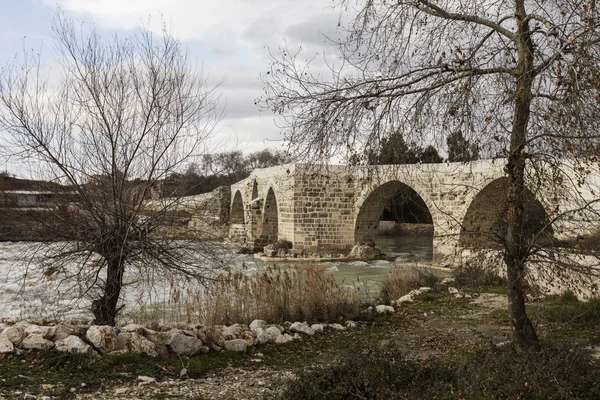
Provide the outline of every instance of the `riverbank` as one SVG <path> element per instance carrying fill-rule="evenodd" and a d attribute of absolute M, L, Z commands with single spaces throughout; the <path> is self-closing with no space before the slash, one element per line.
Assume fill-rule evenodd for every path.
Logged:
<path fill-rule="evenodd" d="M 572 377 L 583 364 L 587 369 L 578 373 L 595 378 L 599 367 L 589 359 L 585 349 L 598 343 L 600 332 L 599 314 L 588 312 L 599 308 L 598 304 L 586 305 L 567 296 L 547 298 L 527 305 L 535 319 L 543 346 L 555 353 L 554 357 L 546 353 L 532 359 L 532 368 L 537 362 L 541 369 L 528 370 L 510 347 L 511 334 L 506 314 L 506 299 L 500 286 L 470 288 L 458 286 L 459 296 L 450 293 L 444 284 L 410 303 L 403 304 L 396 313 L 378 316 L 357 329 L 319 333 L 284 345 L 272 344 L 252 348 L 245 353 L 221 352 L 192 357 L 149 357 L 140 355 L 118 354 L 96 358 L 52 352 L 29 351 L 17 356 L 0 356 L 0 395 L 7 399 L 40 398 L 113 399 L 156 398 L 235 400 L 263 398 L 302 398 L 286 392 L 295 379 L 302 379 L 312 371 L 326 378 L 331 368 L 348 368 L 352 366 L 350 352 L 367 364 L 375 355 L 379 361 L 363 372 L 384 390 L 389 390 L 378 376 L 393 355 L 400 362 L 399 355 L 415 362 L 439 363 L 469 369 L 471 364 L 484 376 L 487 368 L 494 366 L 501 372 L 506 365 L 521 377 L 506 376 L 488 382 L 488 390 L 503 385 L 511 397 L 525 396 L 551 389 L 556 390 L 555 383 L 569 389 Z M 447 398 L 475 398 L 475 394 L 459 390 L 457 381 L 445 393 Z M 431 391 L 440 375 L 423 375 L 421 384 Z M 480 389 L 476 375 L 467 375 L 474 391 Z M 356 371 L 345 369 L 341 377 L 355 378 Z M 592 394 L 588 381 L 578 381 L 579 386 Z M 349 387 L 350 381 L 341 381 L 336 387 L 341 390 Z M 400 363 L 393 368 L 400 373 L 405 373 Z M 547 374 L 559 379 L 558 383 L 546 379 Z M 572 364 L 567 368 L 559 360 L 564 359 Z M 387 371 L 391 383 L 395 378 L 392 371 Z M 318 387 L 320 378 L 313 378 L 314 387 Z M 480 355 L 478 360 L 472 359 L 474 354 Z"/>

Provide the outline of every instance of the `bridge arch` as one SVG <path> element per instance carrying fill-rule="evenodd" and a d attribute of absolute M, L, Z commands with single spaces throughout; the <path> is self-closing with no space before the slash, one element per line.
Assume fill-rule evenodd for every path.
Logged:
<path fill-rule="evenodd" d="M 273 243 L 278 240 L 279 228 L 278 203 L 273 187 L 269 186 L 265 198 L 263 208 L 263 213 L 261 235 L 261 241 L 264 243 Z"/>
<path fill-rule="evenodd" d="M 467 208 L 461 224 L 458 246 L 474 248 L 489 247 L 500 247 L 499 236 L 503 235 L 506 229 L 506 215 L 507 207 L 506 194 L 508 183 L 508 177 L 501 177 L 491 181 L 480 190 L 472 199 Z M 529 239 L 536 235 L 544 240 L 553 236 L 553 230 L 549 222 L 549 217 L 542 204 L 531 190 L 525 187 L 524 198 L 524 224 L 522 228 L 526 239 Z"/>
<path fill-rule="evenodd" d="M 230 219 L 231 224 L 245 224 L 244 209 L 244 203 L 242 197 L 241 191 L 237 189 L 233 198 L 231 206 Z"/>
<path fill-rule="evenodd" d="M 382 184 L 365 193 L 357 203 L 357 209 L 354 227 L 354 243 L 371 243 L 378 233 L 379 222 L 386 211 L 386 207 L 395 196 L 405 196 L 411 201 L 406 203 L 399 210 L 407 215 L 403 216 L 412 222 L 417 222 L 433 224 L 433 218 L 431 212 L 431 206 L 426 199 L 412 187 L 398 180 L 393 180 Z"/>

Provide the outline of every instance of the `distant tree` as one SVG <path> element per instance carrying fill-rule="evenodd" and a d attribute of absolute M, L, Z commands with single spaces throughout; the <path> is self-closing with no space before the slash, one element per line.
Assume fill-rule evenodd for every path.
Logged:
<path fill-rule="evenodd" d="M 48 219 L 56 242 L 44 247 L 48 258 L 83 285 L 83 293 L 92 296 L 92 309 L 96 324 L 113 325 L 122 305 L 124 277 L 127 272 L 140 276 L 156 269 L 164 276 L 170 273 L 201 280 L 206 278 L 206 270 L 198 265 L 198 257 L 208 256 L 202 245 L 172 239 L 160 231 L 172 223 L 177 200 L 157 201 L 148 209 L 147 201 L 152 190 L 189 160 L 193 159 L 217 120 L 215 91 L 208 88 L 201 74 L 190 69 L 182 45 L 165 30 L 157 38 L 146 29 L 125 39 L 114 36 L 110 41 L 104 40 L 95 29 L 87 33 L 77 31 L 73 22 L 58 14 L 53 25 L 53 35 L 57 46 L 62 78 L 55 86 L 49 86 L 38 59 L 29 55 L 5 67 L 0 76 L 0 129 L 6 130 L 9 143 L 2 143 L 8 151 L 28 157 L 50 181 L 63 183 L 62 190 L 71 201 Z"/>
<path fill-rule="evenodd" d="M 448 162 L 467 162 L 479 159 L 479 151 L 477 145 L 470 143 L 470 141 L 464 137 L 462 131 L 456 130 L 449 135 L 446 141 L 448 148 Z"/>
<path fill-rule="evenodd" d="M 436 148 L 431 145 L 429 145 L 419 153 L 419 162 L 422 163 L 439 163 L 444 162 L 442 158 L 439 154 Z"/>
<path fill-rule="evenodd" d="M 252 170 L 258 168 L 266 168 L 279 165 L 284 164 L 291 162 L 291 159 L 285 152 L 272 149 L 265 149 L 249 154 L 246 159 L 246 163 L 249 170 Z"/>
<path fill-rule="evenodd" d="M 401 132 L 397 131 L 381 139 L 380 145 L 377 151 L 371 151 L 368 156 L 369 163 L 374 165 L 405 164 L 430 163 L 439 163 L 443 161 L 434 147 L 430 145 L 423 149 L 413 143 L 407 144 Z"/>

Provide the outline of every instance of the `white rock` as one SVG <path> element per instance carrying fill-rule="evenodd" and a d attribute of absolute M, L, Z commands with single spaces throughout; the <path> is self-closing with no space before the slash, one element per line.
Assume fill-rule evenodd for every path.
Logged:
<path fill-rule="evenodd" d="M 59 351 L 63 351 L 73 353 L 82 354 L 95 355 L 96 353 L 91 346 L 87 344 L 79 337 L 74 335 L 69 336 L 56 342 L 55 343 L 55 349 Z"/>
<path fill-rule="evenodd" d="M 411 294 L 407 294 L 399 298 L 396 302 L 396 304 L 413 303 L 414 300 L 413 299 Z"/>
<path fill-rule="evenodd" d="M 7 337 L 0 335 L 0 354 L 4 354 L 11 353 L 14 351 L 14 346 L 13 344 Z"/>
<path fill-rule="evenodd" d="M 378 314 L 390 312 L 388 313 L 394 313 L 395 311 L 393 307 L 392 306 L 384 305 L 377 305 L 375 308 L 375 309 Z"/>
<path fill-rule="evenodd" d="M 232 340 L 226 340 L 224 343 L 224 347 L 226 351 L 245 352 L 247 348 L 247 344 L 248 345 L 246 341 L 242 339 L 234 339 Z"/>
<path fill-rule="evenodd" d="M 0 336 L 4 337 L 10 341 L 14 346 L 20 346 L 22 342 L 26 336 L 23 329 L 16 325 L 14 325 L 5 329 L 0 335 Z"/>
<path fill-rule="evenodd" d="M 275 343 L 278 344 L 284 344 L 288 342 L 289 341 L 287 337 L 285 335 L 281 334 L 276 338 Z"/>
<path fill-rule="evenodd" d="M 54 347 L 54 343 L 52 341 L 45 339 L 42 335 L 38 334 L 33 334 L 26 337 L 22 342 L 21 346 L 26 349 L 48 350 Z"/>
<path fill-rule="evenodd" d="M 76 326 L 62 322 L 54 327 L 54 331 L 51 340 L 55 341 L 55 342 L 66 338 L 72 335 L 75 336 L 84 336 L 87 329 L 82 326 Z"/>
<path fill-rule="evenodd" d="M 253 332 L 258 328 L 260 328 L 265 329 L 267 326 L 267 322 L 263 320 L 254 320 L 250 323 L 249 327 L 252 332 Z"/>
<path fill-rule="evenodd" d="M 357 328 L 358 326 L 358 324 L 354 321 L 349 320 L 345 322 L 345 326 L 348 328 Z"/>
<path fill-rule="evenodd" d="M 125 333 L 127 341 L 127 346 L 130 352 L 145 354 L 154 357 L 158 355 L 157 349 L 155 344 L 143 336 L 135 332 Z"/>
<path fill-rule="evenodd" d="M 152 377 L 144 376 L 138 376 L 137 379 L 139 382 L 140 380 L 139 384 L 142 385 L 154 383 L 156 382 L 156 379 Z"/>
<path fill-rule="evenodd" d="M 290 326 L 289 330 L 294 333 L 303 333 L 311 336 L 315 334 L 315 331 L 305 322 L 295 322 Z"/>
<path fill-rule="evenodd" d="M 292 338 L 294 339 L 292 340 L 302 340 L 302 338 L 299 333 L 295 333 Z"/>
<path fill-rule="evenodd" d="M 239 324 L 234 324 L 234 325 L 224 327 L 222 330 L 222 335 L 225 340 L 231 340 L 239 338 L 239 335 L 245 330 L 243 326 Z"/>
<path fill-rule="evenodd" d="M 311 329 L 312 329 L 316 332 L 323 332 L 324 330 L 324 325 L 322 324 L 313 324 L 312 326 L 311 324 Z"/>
<path fill-rule="evenodd" d="M 446 277 L 441 280 L 441 284 L 450 284 L 455 282 L 455 279 L 450 277 Z"/>
<path fill-rule="evenodd" d="M 340 331 L 346 330 L 347 329 L 340 324 L 335 323 L 333 324 L 328 324 L 327 327 L 333 330 Z"/>
<path fill-rule="evenodd" d="M 135 333 L 143 335 L 145 330 L 146 329 L 142 326 L 137 324 L 129 324 L 120 328 L 121 333 L 122 332 L 129 333 Z"/>
<path fill-rule="evenodd" d="M 27 327 L 26 327 L 24 331 L 26 335 L 33 335 L 35 334 L 40 335 L 45 339 L 51 339 L 54 335 L 56 328 L 51 326 L 45 326 L 31 325 Z"/>
<path fill-rule="evenodd" d="M 458 289 L 457 289 L 454 287 L 448 287 L 448 291 L 450 295 L 451 294 L 454 295 L 459 293 Z"/>
<path fill-rule="evenodd" d="M 276 338 L 281 334 L 281 332 L 278 327 L 274 326 L 270 326 L 257 336 L 257 340 L 259 344 L 271 343 L 275 342 Z"/>
<path fill-rule="evenodd" d="M 86 331 L 86 337 L 89 342 L 97 349 L 102 353 L 105 353 L 113 351 L 117 349 L 117 331 L 114 327 L 106 325 L 93 325 Z"/>
<path fill-rule="evenodd" d="M 171 333 L 169 340 L 165 343 L 170 351 L 175 354 L 182 356 L 192 356 L 198 353 L 203 346 L 203 342 L 199 339 L 193 337 L 178 333 Z"/>

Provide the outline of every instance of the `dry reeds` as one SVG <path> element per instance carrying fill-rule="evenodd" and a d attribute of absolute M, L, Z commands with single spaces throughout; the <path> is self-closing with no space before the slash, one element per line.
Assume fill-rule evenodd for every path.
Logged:
<path fill-rule="evenodd" d="M 427 280 L 431 280 L 432 276 L 424 276 L 425 273 L 414 268 L 401 267 L 395 264 L 394 264 L 390 272 L 382 282 L 381 287 L 380 299 L 383 303 L 388 304 L 410 292 L 411 290 L 416 289 L 422 286 L 427 286 Z"/>
<path fill-rule="evenodd" d="M 204 325 L 208 327 L 221 324 L 248 323 L 255 319 L 262 319 L 272 323 L 281 323 L 285 321 L 336 322 L 357 316 L 364 308 L 365 292 L 358 287 L 346 288 L 338 284 L 333 275 L 326 273 L 323 268 L 311 266 L 297 266 L 283 268 L 274 266 L 267 268 L 264 272 L 249 276 L 242 271 L 228 271 L 203 288 L 193 287 L 182 289 L 172 284 L 168 300 L 139 310 L 127 316 L 128 322 L 149 323 L 154 321 L 167 322 L 184 322 Z"/>

